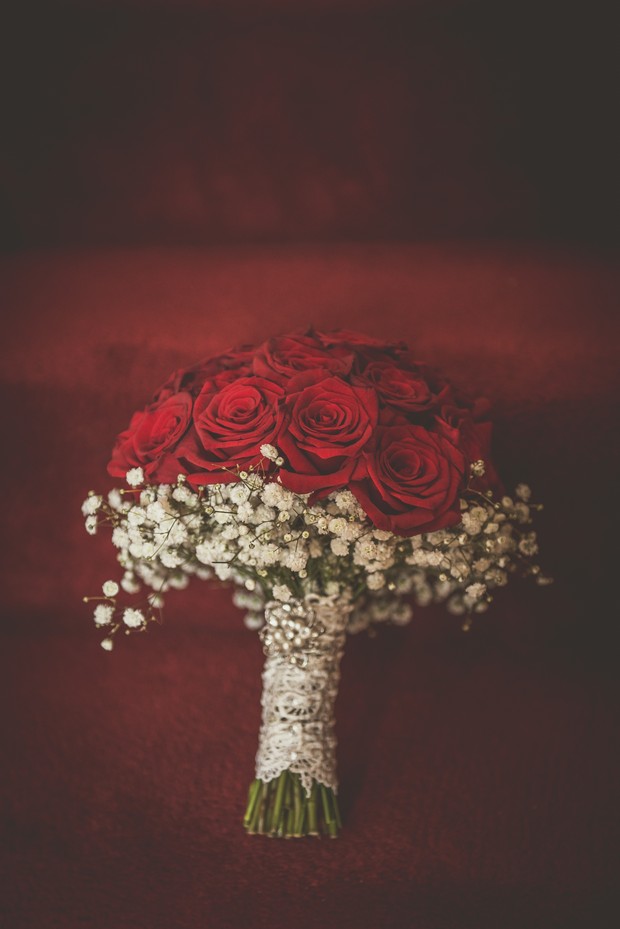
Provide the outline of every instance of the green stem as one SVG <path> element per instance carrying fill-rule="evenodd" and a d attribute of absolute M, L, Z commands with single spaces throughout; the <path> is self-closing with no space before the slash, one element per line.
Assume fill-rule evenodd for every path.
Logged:
<path fill-rule="evenodd" d="M 269 831 L 273 833 L 279 829 L 282 815 L 282 809 L 288 777 L 288 772 L 284 770 L 277 782 L 277 787 L 275 795 L 275 799 L 272 813 L 267 824 Z"/>
<path fill-rule="evenodd" d="M 244 825 L 246 829 L 248 829 L 253 819 L 253 815 L 259 799 L 260 795 L 261 782 L 257 779 L 255 779 L 250 786 L 248 794 L 248 803 L 245 816 L 244 817 Z"/>
<path fill-rule="evenodd" d="M 331 801 L 334 793 L 323 785 L 320 785 L 320 790 L 324 817 L 328 835 L 333 837 L 337 836 L 338 830 L 336 818 Z"/>
<path fill-rule="evenodd" d="M 302 836 L 302 829 L 304 813 L 301 784 L 298 778 L 293 778 L 294 804 L 294 809 L 295 813 L 294 818 L 294 836 Z"/>
<path fill-rule="evenodd" d="M 317 819 L 317 783 L 313 782 L 311 789 L 311 795 L 307 803 L 308 817 L 308 830 L 310 835 L 316 836 L 320 834 L 318 830 Z"/>
<path fill-rule="evenodd" d="M 260 801 L 257 807 L 254 832 L 260 834 L 264 833 L 265 827 L 265 821 L 268 793 L 264 788 L 261 792 L 261 796 Z"/>
<path fill-rule="evenodd" d="M 280 837 L 325 836 L 336 837 L 341 827 L 341 821 L 337 798 L 332 789 L 313 780 L 309 797 L 297 773 L 285 771 L 268 783 L 256 778 L 249 787 L 247 806 L 243 821 L 245 828 L 249 834 L 261 834 Z"/>

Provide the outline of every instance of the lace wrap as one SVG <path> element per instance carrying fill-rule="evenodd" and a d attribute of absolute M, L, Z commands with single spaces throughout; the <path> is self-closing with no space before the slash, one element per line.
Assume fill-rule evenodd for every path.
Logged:
<path fill-rule="evenodd" d="M 313 779 L 337 791 L 336 745 L 334 707 L 340 676 L 340 663 L 344 647 L 346 627 L 351 607 L 347 600 L 309 595 L 304 599 L 285 604 L 270 601 L 265 608 L 265 627 L 260 632 L 267 657 L 263 673 L 262 719 L 256 763 L 256 777 L 269 782 L 287 769 L 298 774 L 306 793 L 310 794 Z"/>

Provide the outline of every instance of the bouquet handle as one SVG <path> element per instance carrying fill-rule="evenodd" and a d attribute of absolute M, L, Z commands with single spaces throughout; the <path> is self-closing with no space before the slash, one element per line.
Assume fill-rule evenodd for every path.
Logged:
<path fill-rule="evenodd" d="M 250 787 L 244 825 L 248 832 L 286 837 L 324 834 L 336 837 L 341 824 L 337 798 L 337 778 L 335 720 L 334 710 L 338 689 L 350 604 L 341 598 L 309 596 L 303 600 L 286 603 L 271 601 L 265 606 L 265 624 L 260 633 L 266 657 L 263 674 L 262 719 L 256 763 L 256 777 Z"/>

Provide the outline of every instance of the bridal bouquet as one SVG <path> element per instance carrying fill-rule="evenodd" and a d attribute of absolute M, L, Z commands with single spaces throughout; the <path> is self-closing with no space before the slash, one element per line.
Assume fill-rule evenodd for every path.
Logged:
<path fill-rule="evenodd" d="M 94 610 L 94 621 L 105 633 L 101 646 L 110 651 L 119 632 L 143 631 L 160 617 L 165 593 L 185 586 L 192 575 L 232 583 L 235 603 L 246 611 L 246 625 L 258 631 L 265 654 L 261 726 L 255 780 L 251 783 L 244 823 L 248 832 L 280 836 L 337 835 L 339 829 L 334 708 L 345 636 L 385 621 L 401 624 L 410 621 L 411 605 L 444 602 L 468 630 L 474 615 L 484 612 L 511 574 L 531 576 L 541 585 L 549 582 L 533 559 L 539 549 L 531 524 L 530 488 L 522 484 L 508 497 L 490 459 L 490 426 L 485 402 L 464 396 L 402 343 L 378 341 L 352 331 L 310 332 L 275 337 L 258 346 L 245 346 L 173 373 L 118 437 L 107 471 L 124 484 L 104 497 L 91 492 L 82 506 L 88 533 L 109 525 L 123 573 L 120 582 L 106 580 Z"/>

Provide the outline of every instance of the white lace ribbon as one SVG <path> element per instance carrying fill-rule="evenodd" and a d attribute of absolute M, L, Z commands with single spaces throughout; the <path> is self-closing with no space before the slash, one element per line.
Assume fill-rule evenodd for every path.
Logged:
<path fill-rule="evenodd" d="M 269 782 L 287 769 L 298 774 L 306 793 L 310 795 L 313 779 L 337 791 L 336 745 L 334 707 L 340 676 L 340 663 L 344 647 L 346 625 L 352 607 L 345 599 L 309 595 L 302 601 L 298 600 L 285 604 L 272 601 L 265 606 L 265 625 L 261 635 L 267 657 L 263 674 L 262 719 L 256 763 L 256 777 Z"/>

